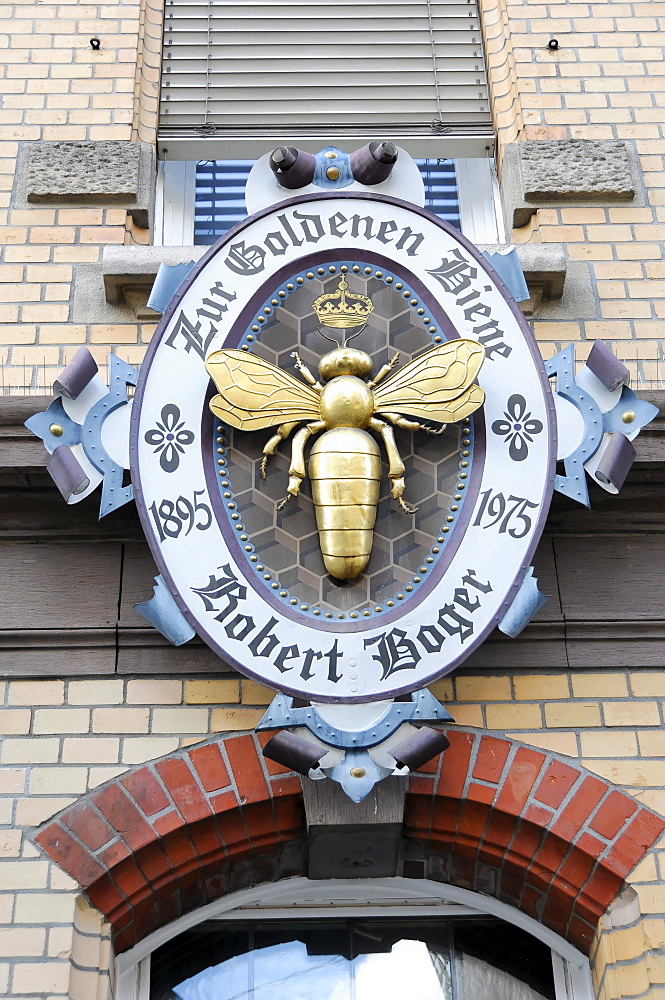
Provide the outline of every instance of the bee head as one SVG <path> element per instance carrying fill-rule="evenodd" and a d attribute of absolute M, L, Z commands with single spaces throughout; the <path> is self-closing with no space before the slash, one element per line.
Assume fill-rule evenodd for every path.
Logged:
<path fill-rule="evenodd" d="M 357 376 L 365 379 L 371 374 L 373 365 L 370 356 L 364 352 L 353 348 L 341 347 L 325 355 L 321 360 L 318 367 L 321 377 L 327 381 L 337 376 L 350 375 Z"/>

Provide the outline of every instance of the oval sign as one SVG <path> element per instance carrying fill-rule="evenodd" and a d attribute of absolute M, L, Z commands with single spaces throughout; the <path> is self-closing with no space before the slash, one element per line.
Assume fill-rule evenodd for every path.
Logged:
<path fill-rule="evenodd" d="M 247 219 L 207 252 L 185 281 L 160 322 L 143 364 L 132 415 L 132 479 L 142 523 L 160 572 L 183 615 L 218 655 L 257 681 L 312 702 L 376 701 L 417 689 L 452 670 L 484 640 L 509 607 L 523 579 L 544 525 L 553 485 L 556 444 L 552 396 L 537 347 L 521 313 L 488 263 L 458 232 L 419 208 L 387 197 L 338 193 L 300 197 Z M 364 382 L 387 380 L 428 351 L 460 338 L 480 343 L 487 354 L 476 381 L 486 395 L 483 406 L 443 430 L 435 408 L 430 422 L 407 412 L 378 415 L 393 433 L 397 459 L 383 430 L 376 428 L 361 457 L 348 442 L 332 456 L 328 426 L 316 411 L 318 364 L 350 331 L 321 323 L 321 302 L 328 311 L 359 309 L 366 323 L 352 345 L 371 357 L 372 371 Z M 310 481 L 297 476 L 298 495 L 291 489 L 298 452 L 307 460 L 305 447 L 317 449 L 310 471 L 332 489 L 358 465 L 352 503 L 378 512 L 367 567 L 354 579 L 335 579 L 325 568 Z M 216 392 L 204 362 L 219 350 L 230 351 L 235 383 L 249 386 L 243 430 L 213 415 L 209 405 Z M 270 413 L 278 376 L 298 400 L 280 430 Z M 402 510 L 391 494 L 402 462 L 405 503 L 417 510 Z M 420 365 L 418 378 L 427 414 L 427 366 Z M 257 404 L 258 370 L 269 372 Z M 399 351 L 400 357 L 388 374 L 379 374 Z M 340 286 L 348 297 L 340 308 Z"/>

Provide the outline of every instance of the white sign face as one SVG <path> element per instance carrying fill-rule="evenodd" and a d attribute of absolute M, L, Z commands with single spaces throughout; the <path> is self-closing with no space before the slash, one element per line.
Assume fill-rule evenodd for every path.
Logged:
<path fill-rule="evenodd" d="M 142 523 L 160 572 L 183 615 L 218 655 L 258 682 L 311 701 L 349 702 L 378 700 L 420 688 L 452 670 L 484 640 L 514 600 L 544 526 L 553 485 L 556 437 L 552 396 L 536 344 L 520 312 L 489 265 L 461 235 L 424 211 L 392 199 L 355 193 L 300 197 L 248 219 L 208 252 L 182 286 L 159 325 L 142 368 L 132 414 L 132 479 Z M 375 373 L 399 350 L 405 362 L 429 347 L 461 337 L 481 342 L 487 353 L 477 381 L 486 393 L 485 404 L 462 424 L 451 424 L 440 437 L 397 429 L 397 444 L 406 466 L 406 499 L 421 509 L 405 515 L 390 496 L 390 481 L 384 474 L 370 565 L 356 581 L 333 580 L 323 566 L 308 485 L 279 512 L 276 502 L 286 494 L 291 439 L 280 444 L 263 480 L 259 472 L 263 448 L 276 428 L 235 432 L 214 417 L 207 404 L 215 391 L 203 363 L 213 351 L 231 348 L 263 357 L 300 380 L 292 359 L 295 350 L 316 376 L 317 361 L 332 348 L 318 331 L 312 303 L 323 291 L 334 291 L 343 273 L 351 289 L 371 297 L 374 309 L 366 328 L 352 345 L 372 355 Z"/>

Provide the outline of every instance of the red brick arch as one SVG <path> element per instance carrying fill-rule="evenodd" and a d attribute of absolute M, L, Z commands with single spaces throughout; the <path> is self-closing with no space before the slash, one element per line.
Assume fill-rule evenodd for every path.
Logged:
<path fill-rule="evenodd" d="M 242 888 L 307 873 L 307 838 L 300 779 L 263 759 L 256 735 L 240 734 L 213 741 L 130 771 L 69 807 L 37 833 L 34 841 L 82 886 L 91 901 L 113 925 L 116 951 L 121 952 L 180 915 Z M 665 821 L 627 795 L 570 762 L 506 739 L 455 728 L 448 732 L 451 748 L 424 771 L 411 777 L 405 812 L 403 876 L 431 878 L 494 896 L 534 917 L 584 951 L 588 950 L 598 919 L 618 892 L 625 877 L 665 829 Z"/>

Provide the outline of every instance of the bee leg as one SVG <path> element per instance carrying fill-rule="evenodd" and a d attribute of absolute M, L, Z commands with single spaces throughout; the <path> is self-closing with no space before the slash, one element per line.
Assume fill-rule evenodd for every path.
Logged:
<path fill-rule="evenodd" d="M 384 417 L 396 426 L 409 431 L 416 431 L 421 430 L 434 435 L 440 435 L 446 428 L 448 424 L 443 424 L 437 428 L 415 421 L 410 420 L 398 414 L 392 413 L 381 413 Z"/>
<path fill-rule="evenodd" d="M 298 353 L 294 351 L 293 355 L 295 362 L 295 366 L 302 375 L 306 382 L 319 392 L 322 392 L 323 387 L 314 377 L 309 369 L 302 361 Z"/>
<path fill-rule="evenodd" d="M 287 496 L 278 503 L 277 510 L 283 509 L 292 496 L 298 495 L 302 481 L 306 475 L 304 452 L 305 444 L 312 435 L 324 430 L 326 425 L 323 421 L 315 421 L 301 428 L 294 437 L 292 445 L 292 453 L 289 471 L 289 483 L 287 489 Z"/>
<path fill-rule="evenodd" d="M 394 437 L 394 433 L 391 426 L 376 418 L 372 418 L 369 425 L 371 429 L 380 433 L 385 447 L 389 463 L 388 475 L 392 482 L 391 494 L 398 502 L 403 512 L 409 514 L 414 513 L 417 509 L 403 500 L 403 493 L 405 489 L 404 473 L 405 467 L 398 451 Z"/>
<path fill-rule="evenodd" d="M 394 355 L 390 362 L 384 365 L 379 371 L 374 379 L 367 383 L 370 389 L 375 386 L 392 371 L 393 367 L 398 363 L 400 356 L 399 352 Z"/>
<path fill-rule="evenodd" d="M 298 421 L 295 422 L 285 423 L 279 426 L 276 433 L 272 436 L 263 448 L 263 458 L 260 467 L 262 478 L 266 479 L 267 464 L 270 456 L 274 455 L 281 441 L 286 439 L 299 423 Z"/>

